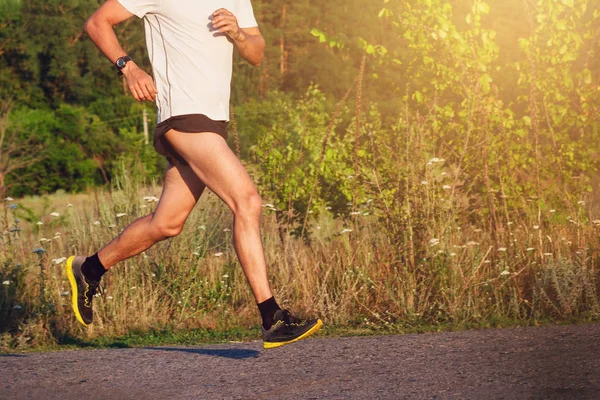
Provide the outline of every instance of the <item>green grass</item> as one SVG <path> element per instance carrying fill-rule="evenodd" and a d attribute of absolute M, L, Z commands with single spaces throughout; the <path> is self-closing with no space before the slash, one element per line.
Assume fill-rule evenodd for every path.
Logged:
<path fill-rule="evenodd" d="M 18 353 L 29 353 L 72 350 L 99 349 L 137 348 L 161 346 L 199 346 L 215 344 L 232 344 L 244 342 L 260 341 L 260 327 L 256 325 L 251 327 L 235 327 L 227 329 L 215 329 L 169 330 L 131 331 L 124 335 L 116 336 L 100 336 L 87 339 L 76 337 L 70 337 L 62 338 L 57 344 L 34 347 L 19 350 Z M 600 319 L 596 315 L 566 320 L 538 320 L 518 321 L 514 320 L 494 319 L 466 324 L 433 324 L 424 322 L 413 324 L 394 323 L 383 326 L 366 326 L 361 324 L 340 326 L 326 324 L 313 338 L 357 337 L 414 334 L 453 332 L 469 330 L 494 329 L 528 327 L 540 327 L 560 325 L 572 325 L 596 323 L 600 323 Z M 14 354 L 15 350 L 0 349 L 0 354 Z"/>

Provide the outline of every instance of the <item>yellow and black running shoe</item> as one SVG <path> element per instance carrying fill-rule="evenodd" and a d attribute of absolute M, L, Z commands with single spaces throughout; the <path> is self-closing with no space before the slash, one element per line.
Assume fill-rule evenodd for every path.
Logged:
<path fill-rule="evenodd" d="M 286 310 L 279 310 L 275 312 L 273 324 L 270 329 L 266 330 L 262 327 L 262 335 L 264 348 L 267 349 L 278 347 L 298 341 L 307 337 L 315 333 L 324 325 L 320 319 L 302 320 L 294 317 Z"/>
<path fill-rule="evenodd" d="M 72 306 L 77 320 L 86 326 L 92 323 L 93 317 L 92 304 L 93 298 L 99 286 L 99 282 L 88 280 L 82 273 L 81 268 L 86 258 L 82 256 L 72 256 L 67 260 L 66 267 L 66 272 L 71 286 L 72 296 Z"/>

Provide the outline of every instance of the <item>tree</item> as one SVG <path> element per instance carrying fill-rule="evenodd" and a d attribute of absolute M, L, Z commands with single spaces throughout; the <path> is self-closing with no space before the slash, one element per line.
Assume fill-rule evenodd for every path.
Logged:
<path fill-rule="evenodd" d="M 7 178 L 28 167 L 35 163 L 41 159 L 40 153 L 41 147 L 33 143 L 33 138 L 25 141 L 21 141 L 17 129 L 10 125 L 9 118 L 12 106 L 9 100 L 0 100 L 0 198 L 4 198 L 11 187 L 27 184 L 27 176 L 20 175 L 19 178 L 8 183 Z"/>

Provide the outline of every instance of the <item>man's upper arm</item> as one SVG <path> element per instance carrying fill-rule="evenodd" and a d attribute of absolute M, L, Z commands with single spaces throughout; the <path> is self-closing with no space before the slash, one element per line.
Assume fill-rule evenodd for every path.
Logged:
<path fill-rule="evenodd" d="M 91 16 L 89 22 L 96 21 L 105 21 L 109 22 L 113 26 L 118 24 L 134 16 L 135 15 L 122 5 L 119 1 L 115 0 L 108 0 Z"/>
<path fill-rule="evenodd" d="M 112 25 L 116 25 L 130 18 L 135 15 L 140 18 L 144 17 L 148 13 L 157 12 L 160 5 L 160 0 L 108 0 L 97 10 L 93 17 L 108 21 Z"/>

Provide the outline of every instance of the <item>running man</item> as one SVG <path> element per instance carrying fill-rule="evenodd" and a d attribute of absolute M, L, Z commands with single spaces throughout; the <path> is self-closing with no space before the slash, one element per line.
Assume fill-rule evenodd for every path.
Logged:
<path fill-rule="evenodd" d="M 76 318 L 85 326 L 93 322 L 92 302 L 102 276 L 118 262 L 139 254 L 158 242 L 177 235 L 207 186 L 230 207 L 234 215 L 234 247 L 261 313 L 264 348 L 273 348 L 300 340 L 318 331 L 322 325 L 321 319 L 300 320 L 279 307 L 271 292 L 259 226 L 262 202 L 255 186 L 241 163 L 226 144 L 229 109 L 233 46 L 251 65 L 258 66 L 263 58 L 265 43 L 257 25 L 250 0 L 107 0 L 87 21 L 85 28 L 91 39 L 125 78 L 132 95 L 138 101 L 155 101 L 158 107 L 158 121 L 154 138 L 155 149 L 169 160 L 164 180 L 162 195 L 154 213 L 133 222 L 117 237 L 91 257 L 77 256 L 69 257 L 66 268 L 72 291 L 72 304 Z M 121 47 L 112 27 L 134 16 L 144 19 L 147 47 L 154 74 L 154 79 L 136 65 Z"/>

